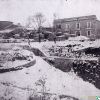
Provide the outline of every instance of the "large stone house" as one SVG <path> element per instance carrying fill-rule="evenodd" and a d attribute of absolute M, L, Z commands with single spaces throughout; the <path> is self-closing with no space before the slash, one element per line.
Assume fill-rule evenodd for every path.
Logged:
<path fill-rule="evenodd" d="M 100 38 L 100 22 L 97 18 L 96 15 L 92 15 L 88 16 L 76 17 L 71 18 L 59 19 L 54 20 L 54 23 L 53 24 L 55 29 L 59 32 L 59 31 L 63 33 L 67 33 L 71 36 L 78 36 L 83 35 L 81 36 L 86 36 L 92 39 Z"/>

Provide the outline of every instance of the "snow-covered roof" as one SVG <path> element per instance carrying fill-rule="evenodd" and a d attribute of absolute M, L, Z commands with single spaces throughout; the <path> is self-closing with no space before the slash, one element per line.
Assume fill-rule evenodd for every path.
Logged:
<path fill-rule="evenodd" d="M 100 39 L 96 40 L 95 40 L 92 45 L 92 47 L 99 48 L 100 46 Z"/>
<path fill-rule="evenodd" d="M 53 32 L 49 31 L 44 31 L 44 32 L 49 34 L 53 34 Z"/>
<path fill-rule="evenodd" d="M 77 41 L 84 40 L 89 40 L 89 38 L 85 36 L 79 36 L 75 37 L 71 37 L 67 40 Z"/>
<path fill-rule="evenodd" d="M 56 36 L 60 38 L 61 37 L 65 37 L 65 35 L 60 35 L 62 36 Z"/>
<path fill-rule="evenodd" d="M 8 33 L 13 31 L 15 29 L 4 29 L 6 30 L 1 30 L 0 33 Z"/>
<path fill-rule="evenodd" d="M 64 35 L 68 35 L 69 36 L 71 34 L 67 33 L 63 33 Z"/>

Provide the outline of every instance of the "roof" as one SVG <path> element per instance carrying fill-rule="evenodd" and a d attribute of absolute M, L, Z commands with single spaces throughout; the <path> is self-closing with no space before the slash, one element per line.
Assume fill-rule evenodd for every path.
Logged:
<path fill-rule="evenodd" d="M 54 22 L 67 22 L 80 20 L 84 20 L 93 19 L 97 19 L 96 15 L 88 15 L 90 16 L 86 16 L 74 17 L 70 18 L 58 19 L 54 20 Z"/>
<path fill-rule="evenodd" d="M 14 23 L 13 22 L 7 21 L 0 21 L 0 30 L 2 30 L 9 26 L 10 26 Z"/>
<path fill-rule="evenodd" d="M 6 21 L 0 21 L 0 30 L 4 30 L 5 29 L 18 27 L 19 26 L 12 23 L 14 22 Z"/>
<path fill-rule="evenodd" d="M 8 33 L 19 27 L 18 25 L 14 25 L 13 22 L 7 21 L 0 21 L 0 33 Z"/>
<path fill-rule="evenodd" d="M 7 29 L 3 30 L 0 30 L 0 33 L 8 33 L 13 31 L 15 29 Z"/>
<path fill-rule="evenodd" d="M 67 40 L 77 41 L 84 40 L 89 40 L 89 38 L 85 36 L 79 36 L 75 37 L 71 37 Z"/>

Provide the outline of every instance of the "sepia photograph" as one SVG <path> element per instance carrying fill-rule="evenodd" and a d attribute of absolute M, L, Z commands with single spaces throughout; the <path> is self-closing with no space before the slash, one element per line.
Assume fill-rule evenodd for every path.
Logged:
<path fill-rule="evenodd" d="M 100 0 L 0 0 L 0 100 L 100 100 Z"/>

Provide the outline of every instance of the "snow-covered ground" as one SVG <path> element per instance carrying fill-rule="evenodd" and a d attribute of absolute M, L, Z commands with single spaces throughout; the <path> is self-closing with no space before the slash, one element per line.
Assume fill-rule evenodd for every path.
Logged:
<path fill-rule="evenodd" d="M 68 45 L 72 45 L 72 48 L 70 48 L 74 51 L 76 51 L 84 49 L 90 47 L 95 47 L 95 44 L 97 44 L 97 40 L 96 42 L 94 41 L 83 41 L 85 42 L 77 41 L 71 41 L 68 40 L 64 41 L 57 41 L 55 44 L 53 41 L 49 41 L 38 43 L 40 42 L 35 42 L 31 43 L 31 47 L 34 48 L 38 48 L 44 55 L 49 57 L 49 56 L 54 54 L 49 50 L 54 48 L 54 51 L 56 51 L 56 49 L 63 48 L 63 49 L 65 51 L 65 54 L 63 51 L 63 55 L 66 54 L 68 54 L 66 52 L 68 52 L 66 48 L 66 51 L 64 48 L 68 46 Z M 58 51 L 59 53 L 59 50 Z"/>
<path fill-rule="evenodd" d="M 41 58 L 40 57 L 36 57 L 33 53 L 33 58 L 36 59 L 36 63 L 35 65 L 28 68 L 24 68 L 24 69 L 13 72 L 9 72 L 1 74 L 0 75 L 0 97 L 3 96 L 5 96 L 5 98 L 12 96 L 17 98 L 17 100 L 27 100 L 27 98 L 30 94 L 33 91 L 28 91 L 24 88 L 29 88 L 34 89 L 40 92 L 41 91 L 41 87 L 36 85 L 35 83 L 40 79 L 42 78 L 40 77 L 45 77 L 46 79 L 46 83 L 45 85 L 47 90 L 49 90 L 46 92 L 54 93 L 59 94 L 57 95 L 62 94 L 67 95 L 78 98 L 81 100 L 88 100 L 88 96 L 99 96 L 100 94 L 100 90 L 96 88 L 95 87 L 95 86 L 90 83 L 84 81 L 73 73 L 72 72 L 68 73 L 63 72 L 57 69 L 50 65 Z M 60 41 L 55 44 L 54 42 L 49 42 L 49 41 L 47 42 L 40 42 L 42 43 L 35 42 L 31 43 L 31 47 L 37 48 L 41 50 L 41 51 L 45 53 L 44 51 L 51 47 L 52 45 L 57 46 L 65 46 L 71 44 L 81 44 L 83 47 L 92 46 L 99 43 L 98 41 L 93 43 L 89 41 L 88 42 L 70 41 Z M 20 45 L 25 46 L 23 45 L 28 45 L 28 43 L 19 43 L 17 44 L 14 43 L 10 44 L 2 44 L 0 45 L 1 47 L 0 49 L 9 50 L 14 49 L 14 45 L 16 50 L 16 46 L 15 45 Z M 6 86 L 1 83 L 4 82 L 10 83 L 13 85 L 9 86 Z M 4 95 L 5 91 L 8 91 L 8 95 L 6 96 Z M 27 54 L 27 53 L 28 52 L 24 53 Z M 82 47 L 77 47 L 80 48 Z M 86 44 L 87 42 L 87 46 Z M 18 88 L 19 87 L 21 88 Z"/>
<path fill-rule="evenodd" d="M 99 46 L 99 42 L 100 40 L 97 40 L 93 42 L 91 41 L 83 41 L 85 42 L 77 41 L 73 41 L 68 40 L 64 41 L 57 41 L 55 44 L 54 41 L 50 41 L 42 42 L 38 43 L 40 42 L 32 42 L 30 43 L 31 47 L 37 48 L 44 52 L 45 49 L 46 51 L 46 48 L 49 48 L 53 46 L 62 46 L 73 45 L 78 45 L 76 46 L 75 46 L 75 50 L 76 48 L 80 49 L 89 47 L 93 46 L 92 47 L 96 45 Z M 0 43 L 0 50 L 2 48 L 6 49 L 10 49 L 15 47 L 18 46 L 24 46 L 29 44 L 26 42 L 22 43 L 24 42 L 20 43 Z"/>
<path fill-rule="evenodd" d="M 36 89 L 34 90 L 41 91 L 41 87 L 37 86 L 36 85 L 35 83 L 40 79 L 43 77 L 46 78 L 46 83 L 45 85 L 47 90 L 48 90 L 47 92 L 59 94 L 63 94 L 72 96 L 80 99 L 81 100 L 87 100 L 88 96 L 99 96 L 100 94 L 100 90 L 99 90 L 93 85 L 89 83 L 84 81 L 80 78 L 74 74 L 72 73 L 65 73 L 51 66 L 41 58 L 39 57 L 35 57 L 36 60 L 36 64 L 33 66 L 29 68 L 25 68 L 25 69 L 14 72 L 11 72 L 0 74 L 0 92 L 0 96 L 4 95 L 4 92 L 7 90 L 11 91 L 10 92 L 8 96 L 12 96 L 17 98 L 17 100 L 27 100 L 27 98 L 32 91 L 27 92 L 26 90 L 22 90 L 18 88 L 10 86 L 5 86 L 1 84 L 1 82 L 7 82 L 12 84 L 18 87 L 27 88 Z"/>
<path fill-rule="evenodd" d="M 25 64 L 26 64 L 31 61 L 34 60 L 33 55 L 33 53 L 31 51 L 23 49 L 23 48 L 17 45 L 11 44 L 6 45 L 8 44 L 3 44 L 5 45 L 1 45 L 0 50 L 0 65 L 3 67 L 0 67 L 0 69 L 4 68 L 3 69 L 14 67 L 15 67 Z M 20 59 L 18 59 L 19 56 Z"/>

